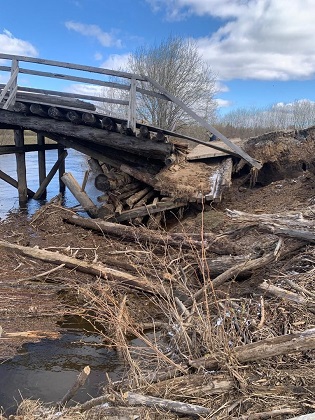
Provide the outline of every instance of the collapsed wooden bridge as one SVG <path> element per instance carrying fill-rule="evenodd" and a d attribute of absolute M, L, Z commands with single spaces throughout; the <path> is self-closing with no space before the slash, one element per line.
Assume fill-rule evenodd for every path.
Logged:
<path fill-rule="evenodd" d="M 0 71 L 10 73 L 7 83 L 1 86 L 0 103 L 0 129 L 14 130 L 14 146 L 0 145 L 0 154 L 15 153 L 17 164 L 17 181 L 0 170 L 0 178 L 18 188 L 19 201 L 24 204 L 29 198 L 40 199 L 45 196 L 47 187 L 54 175 L 59 171 L 61 192 L 67 186 L 91 216 L 105 218 L 116 221 L 135 220 L 141 221 L 145 216 L 184 206 L 190 202 L 213 201 L 220 199 L 223 189 L 230 184 L 233 164 L 231 155 L 244 160 L 250 165 L 259 169 L 260 164 L 196 114 L 178 99 L 153 80 L 146 76 L 80 65 L 28 57 L 0 54 L 0 59 L 12 64 L 0 66 Z M 136 115 L 137 103 L 146 95 L 165 101 L 170 101 L 179 106 L 198 123 L 217 136 L 222 142 L 206 142 L 153 126 L 144 121 L 137 121 Z M 99 208 L 85 194 L 84 185 L 79 186 L 70 174 L 65 171 L 66 148 L 72 148 L 91 157 L 90 164 L 96 174 L 95 186 L 105 193 L 99 199 L 104 202 Z M 211 162 L 188 161 L 186 140 L 190 140 L 219 151 L 225 157 Z M 25 152 L 38 151 L 39 183 L 37 191 L 27 189 L 27 174 L 25 162 Z M 60 91 L 18 85 L 18 78 L 25 74 L 38 84 L 45 80 L 45 87 L 51 79 L 76 82 L 69 93 L 69 86 Z M 45 150 L 58 149 L 58 158 L 50 172 L 46 175 Z M 24 130 L 30 130 L 37 134 L 37 144 L 26 145 L 24 141 Z M 104 90 L 103 95 L 75 93 L 82 84 L 92 91 L 100 88 Z M 38 66 L 66 69 L 63 74 L 38 70 Z M 126 111 L 118 116 L 103 107 L 108 106 L 118 106 Z M 117 98 L 111 92 L 115 90 L 125 93 Z M 46 144 L 45 138 L 53 140 L 55 144 Z M 86 76 L 93 72 L 93 79 Z M 26 67 L 20 67 L 21 61 Z"/>

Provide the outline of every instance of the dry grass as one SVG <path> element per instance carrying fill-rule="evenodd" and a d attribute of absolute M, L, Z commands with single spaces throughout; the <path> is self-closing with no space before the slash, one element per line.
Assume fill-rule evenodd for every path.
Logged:
<path fill-rule="evenodd" d="M 239 363 L 235 357 L 234 348 L 265 339 L 314 328 L 315 322 L 314 313 L 307 308 L 292 302 L 262 295 L 244 286 L 248 280 L 238 283 L 234 280 L 227 286 L 214 290 L 212 286 L 211 268 L 206 262 L 209 256 L 206 249 L 197 250 L 192 246 L 190 250 L 181 250 L 149 244 L 143 245 L 137 238 L 127 252 L 123 244 L 104 237 L 104 246 L 112 250 L 120 250 L 119 257 L 141 276 L 154 280 L 156 294 L 142 294 L 127 289 L 108 279 L 99 278 L 90 282 L 72 281 L 71 286 L 77 302 L 70 312 L 78 313 L 90 322 L 102 337 L 105 345 L 117 350 L 125 366 L 125 374 L 118 383 L 107 382 L 104 386 L 103 393 L 116 401 L 110 405 L 114 409 L 127 409 L 124 396 L 127 391 L 208 407 L 210 413 L 207 418 L 224 419 L 250 419 L 251 414 L 274 412 L 273 418 L 286 419 L 300 413 L 315 411 L 314 400 L 314 359 L 312 351 L 280 356 L 245 364 Z M 296 275 L 291 280 L 308 291 L 314 290 L 315 273 L 312 268 L 315 264 L 315 251 L 310 247 L 287 262 L 277 262 L 270 268 L 275 285 L 294 290 L 285 279 L 295 269 Z M 63 418 L 81 419 L 107 418 L 106 410 L 99 405 L 81 414 L 80 407 L 63 410 Z M 216 359 L 219 369 L 210 370 L 191 368 L 190 361 L 206 355 Z M 170 419 L 179 417 L 157 409 L 141 408 L 140 419 Z M 42 417 L 26 416 L 24 420 L 59 418 L 55 415 L 36 406 L 33 411 Z M 195 300 L 194 295 L 204 284 L 208 285 L 201 299 Z M 199 229 L 205 230 L 202 218 Z M 94 252 L 102 252 L 96 246 Z M 106 256 L 102 255 L 102 259 L 106 264 Z M 305 261 L 313 261 L 308 267 Z M 243 286 L 243 292 L 238 291 Z"/>
<path fill-rule="evenodd" d="M 0 129 L 0 146 L 14 145 L 14 134 L 13 130 L 6 130 Z M 26 145 L 32 144 L 36 144 L 37 143 L 37 139 L 36 135 L 37 134 L 32 131 L 28 130 L 24 130 L 24 140 Z M 46 140 L 46 144 L 52 144 L 56 143 L 53 140 L 47 139 Z"/>
<path fill-rule="evenodd" d="M 314 316 L 306 308 L 302 308 L 293 303 L 260 296 L 233 298 L 228 291 L 216 291 L 211 288 L 210 267 L 201 266 L 195 271 L 191 270 L 184 253 L 178 254 L 176 260 L 168 248 L 163 254 L 148 253 L 145 267 L 156 273 L 157 289 L 167 293 L 143 297 L 140 304 L 147 307 L 147 315 L 144 319 L 145 311 L 137 309 L 139 298 L 118 290 L 99 280 L 92 285 L 78 286 L 78 293 L 82 300 L 89 302 L 89 309 L 84 316 L 97 326 L 107 345 L 116 348 L 125 362 L 126 376 L 120 384 L 109 384 L 107 389 L 136 390 L 141 393 L 204 406 L 210 409 L 214 418 L 238 418 L 240 414 L 270 411 L 285 407 L 290 411 L 314 406 L 310 402 L 314 386 L 313 376 L 314 362 L 310 354 L 285 355 L 245 366 L 238 363 L 233 354 L 234 347 L 309 328 L 314 324 Z M 203 385 L 196 386 L 192 377 L 198 373 L 189 367 L 189 361 L 205 355 L 216 358 L 221 372 L 200 371 Z M 233 383 L 228 392 L 205 392 L 208 378 L 216 379 L 222 374 Z M 192 306 L 185 307 L 184 303 L 204 283 L 210 284 L 201 302 L 193 300 Z M 309 289 L 313 287 L 315 277 L 305 276 L 304 288 Z M 306 398 L 308 385 L 312 390 Z M 133 342 L 132 338 L 137 338 L 137 345 Z M 199 254 L 195 259 L 203 260 Z"/>

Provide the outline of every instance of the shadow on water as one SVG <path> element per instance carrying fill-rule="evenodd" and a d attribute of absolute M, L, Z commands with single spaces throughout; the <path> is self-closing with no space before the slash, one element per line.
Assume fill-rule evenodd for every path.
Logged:
<path fill-rule="evenodd" d="M 66 323 L 62 325 L 64 332 L 59 340 L 44 340 L 35 344 L 25 344 L 20 353 L 10 360 L 0 363 L 0 405 L 8 415 L 15 412 L 18 404 L 23 399 L 28 398 L 39 399 L 44 402 L 58 402 L 72 385 L 81 370 L 87 365 L 91 367 L 91 372 L 84 387 L 78 391 L 74 398 L 77 402 L 83 402 L 99 394 L 101 384 L 106 383 L 106 373 L 114 380 L 119 379 L 123 372 L 123 365 L 116 352 L 112 351 L 102 346 L 101 338 L 93 332 L 87 332 L 86 327 L 76 321 L 72 324 Z M 47 199 L 42 201 L 29 200 L 24 209 L 19 208 L 18 195 L 17 189 L 0 179 L 0 220 L 6 218 L 9 212 L 31 215 L 43 205 L 59 193 L 59 182 L 57 173 L 47 188 Z M 85 172 L 88 168 L 87 157 L 76 151 L 69 149 L 66 161 L 66 171 L 71 172 L 80 184 L 83 180 Z M 27 179 L 28 187 L 34 191 L 38 189 L 38 165 L 36 152 L 26 153 Z M 0 169 L 16 180 L 16 161 L 14 155 L 0 155 Z M 57 159 L 57 150 L 46 151 L 47 174 Z M 90 178 L 85 190 L 95 203 L 98 193 Z M 77 201 L 67 189 L 64 196 L 64 205 L 68 207 L 77 206 Z"/>
<path fill-rule="evenodd" d="M 92 332 L 83 331 L 83 324 L 75 320 L 71 323 L 67 322 L 62 325 L 66 330 L 59 340 L 45 339 L 38 343 L 24 345 L 18 355 L 11 359 L 0 364 L 0 405 L 7 415 L 15 413 L 18 404 L 26 398 L 38 399 L 45 403 L 58 402 L 72 386 L 80 371 L 87 365 L 91 367 L 91 372 L 85 384 L 72 399 L 76 402 L 84 402 L 91 398 L 100 395 L 100 386 L 107 382 L 106 374 L 114 381 L 122 377 L 124 370 L 123 364 L 116 352 L 107 348 L 102 345 L 102 338 Z"/>

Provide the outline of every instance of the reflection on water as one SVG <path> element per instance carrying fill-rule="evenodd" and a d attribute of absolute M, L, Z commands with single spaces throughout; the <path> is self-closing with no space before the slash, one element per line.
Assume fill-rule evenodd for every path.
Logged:
<path fill-rule="evenodd" d="M 109 350 L 101 345 L 101 338 L 94 334 L 84 334 L 79 330 L 70 330 L 58 340 L 43 340 L 39 343 L 24 345 L 20 354 L 10 360 L 0 364 L 0 405 L 5 411 L 7 415 L 14 413 L 19 403 L 26 398 L 39 399 L 44 402 L 58 402 L 72 386 L 80 371 L 89 364 L 91 372 L 85 384 L 74 397 L 74 401 L 83 402 L 100 394 L 100 386 L 107 382 L 106 373 L 113 380 L 119 380 L 123 373 L 122 363 L 119 359 L 116 352 Z"/>
<path fill-rule="evenodd" d="M 0 219 L 4 219 L 9 211 L 15 211 L 19 210 L 18 192 L 17 189 L 0 179 Z M 71 172 L 81 186 L 85 172 L 88 168 L 87 157 L 79 152 L 69 148 L 66 160 L 66 172 Z M 27 180 L 28 187 L 35 192 L 39 186 L 38 179 L 38 161 L 37 152 L 30 152 L 26 154 Z M 59 189 L 58 171 L 47 188 L 47 199 L 39 201 L 30 199 L 22 211 L 32 214 L 43 204 L 51 199 L 58 194 Z M 13 178 L 17 180 L 16 169 L 16 161 L 14 153 L 9 155 L 0 155 L 0 170 L 6 173 Z M 58 157 L 57 150 L 46 151 L 46 167 L 47 174 L 55 163 Z M 95 189 L 92 181 L 90 177 L 86 187 L 86 192 L 96 204 L 95 197 L 101 193 Z M 64 196 L 64 205 L 68 207 L 74 206 L 78 204 L 76 200 L 67 189 Z"/>

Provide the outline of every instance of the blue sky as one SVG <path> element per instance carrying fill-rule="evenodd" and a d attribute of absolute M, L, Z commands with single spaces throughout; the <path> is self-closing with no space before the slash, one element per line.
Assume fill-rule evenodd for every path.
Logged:
<path fill-rule="evenodd" d="M 315 0 L 114 0 L 56 0 L 52 1 L 32 0 L 2 0 L 0 19 L 0 52 L 32 56 L 48 59 L 116 69 L 124 66 L 128 56 L 139 47 L 152 45 L 171 35 L 194 39 L 202 56 L 211 66 L 218 79 L 218 92 L 216 96 L 222 113 L 241 107 L 263 107 L 278 103 L 289 103 L 303 98 L 315 102 L 315 33 L 314 28 Z"/>

